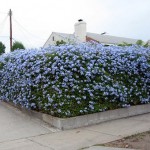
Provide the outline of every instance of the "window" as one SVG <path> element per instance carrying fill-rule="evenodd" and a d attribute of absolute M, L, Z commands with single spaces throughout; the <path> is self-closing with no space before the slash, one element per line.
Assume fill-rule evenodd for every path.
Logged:
<path fill-rule="evenodd" d="M 54 35 L 52 38 L 53 42 L 54 40 Z"/>

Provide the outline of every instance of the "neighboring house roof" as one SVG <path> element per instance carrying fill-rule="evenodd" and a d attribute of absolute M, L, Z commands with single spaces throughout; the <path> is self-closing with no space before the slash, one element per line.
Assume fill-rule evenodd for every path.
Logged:
<path fill-rule="evenodd" d="M 108 44 L 122 44 L 124 42 L 131 44 L 135 44 L 136 43 L 138 39 L 134 39 L 121 37 L 106 35 L 97 34 L 95 33 L 91 33 L 87 32 L 87 37 L 88 37 L 94 40 L 95 41 L 97 41 L 101 43 Z"/>

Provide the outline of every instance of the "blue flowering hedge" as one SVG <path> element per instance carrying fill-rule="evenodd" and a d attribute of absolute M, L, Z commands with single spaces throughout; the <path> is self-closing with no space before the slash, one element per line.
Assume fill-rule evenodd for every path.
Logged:
<path fill-rule="evenodd" d="M 133 105 L 149 103 L 150 101 L 150 49 L 137 46 L 126 47 L 112 46 L 106 47 L 100 44 L 92 43 L 88 43 L 84 44 L 74 45 L 52 46 L 46 49 L 36 49 L 15 51 L 11 53 L 5 54 L 0 57 L 0 100 L 9 101 L 27 108 L 48 113 L 54 116 L 63 117 L 68 117 L 103 111 L 125 107 Z"/>

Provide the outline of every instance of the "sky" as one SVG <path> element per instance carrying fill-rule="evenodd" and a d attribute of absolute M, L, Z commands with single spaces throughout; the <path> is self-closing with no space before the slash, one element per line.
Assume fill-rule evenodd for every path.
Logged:
<path fill-rule="evenodd" d="M 87 31 L 100 34 L 105 32 L 109 35 L 139 39 L 146 41 L 150 39 L 150 0 L 0 0 L 0 39 L 6 46 L 6 52 L 9 52 L 9 20 L 8 13 L 10 8 L 13 13 L 12 19 L 13 31 L 13 41 L 19 41 L 23 43 L 26 48 L 37 48 L 42 47 L 52 32 L 70 33 L 74 33 L 74 25 L 78 19 L 83 19 L 87 24 Z"/>

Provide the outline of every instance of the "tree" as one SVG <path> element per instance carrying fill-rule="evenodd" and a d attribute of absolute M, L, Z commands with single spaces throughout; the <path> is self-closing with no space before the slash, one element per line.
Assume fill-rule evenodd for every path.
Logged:
<path fill-rule="evenodd" d="M 19 49 L 25 49 L 24 45 L 20 42 L 16 41 L 13 43 L 13 45 L 11 51 L 13 51 Z"/>
<path fill-rule="evenodd" d="M 1 42 L 0 43 L 0 54 L 1 56 L 4 52 L 5 54 L 5 48 L 6 48 L 4 44 Z"/>
<path fill-rule="evenodd" d="M 146 43 L 141 40 L 137 40 L 136 45 L 145 47 L 149 47 L 149 43 L 148 42 Z M 133 44 L 128 43 L 124 42 L 123 43 L 118 45 L 119 46 L 132 46 Z"/>
<path fill-rule="evenodd" d="M 137 45 L 141 46 L 145 43 L 141 40 L 138 40 L 136 43 Z"/>
<path fill-rule="evenodd" d="M 148 41 L 147 43 L 144 43 L 142 40 L 138 40 L 136 43 L 137 45 L 145 47 L 149 47 Z"/>

